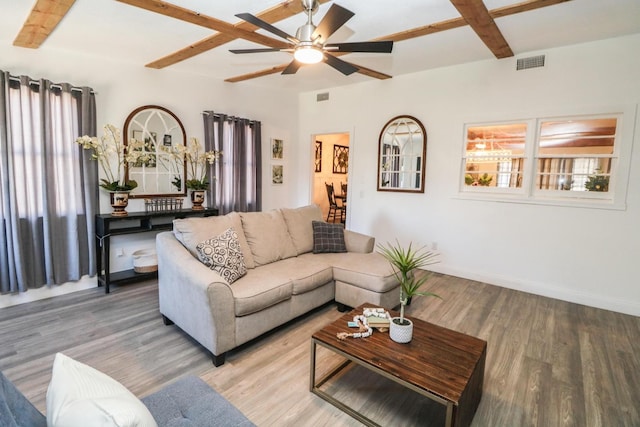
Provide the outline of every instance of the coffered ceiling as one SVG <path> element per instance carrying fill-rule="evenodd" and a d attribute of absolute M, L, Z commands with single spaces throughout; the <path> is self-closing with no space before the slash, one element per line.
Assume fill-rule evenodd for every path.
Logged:
<path fill-rule="evenodd" d="M 71 52 L 85 56 L 89 61 L 115 60 L 163 72 L 169 70 L 208 76 L 235 84 L 267 86 L 306 91 L 395 76 L 444 66 L 489 59 L 511 62 L 532 52 L 544 53 L 546 49 L 640 32 L 640 1 L 636 0 L 426 0 L 323 0 L 313 19 L 317 25 L 334 2 L 356 14 L 328 40 L 332 43 L 381 40 L 393 40 L 394 44 L 392 54 L 352 53 L 339 55 L 341 59 L 357 65 L 361 70 L 347 77 L 324 63 L 303 66 L 295 75 L 278 74 L 293 60 L 290 52 L 275 52 L 235 55 L 228 50 L 285 46 L 285 40 L 234 17 L 237 13 L 248 12 L 292 35 L 306 20 L 299 0 L 235 0 L 226 2 L 206 0 L 50 0 L 0 0 L 0 43 L 34 51 Z"/>

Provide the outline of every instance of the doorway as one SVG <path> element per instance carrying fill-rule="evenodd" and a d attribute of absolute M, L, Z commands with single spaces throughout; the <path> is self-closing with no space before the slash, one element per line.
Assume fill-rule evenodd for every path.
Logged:
<path fill-rule="evenodd" d="M 341 217 L 343 222 L 347 220 L 348 173 L 350 138 L 349 133 L 336 133 L 332 134 L 317 134 L 312 137 L 311 153 L 315 153 L 312 169 L 313 176 L 312 183 L 312 202 L 320 206 L 326 221 L 331 210 L 326 185 L 331 183 L 337 196 L 336 204 L 340 207 L 344 207 L 344 216 L 340 211 L 335 217 L 331 209 L 332 215 L 328 222 L 341 222 Z"/>

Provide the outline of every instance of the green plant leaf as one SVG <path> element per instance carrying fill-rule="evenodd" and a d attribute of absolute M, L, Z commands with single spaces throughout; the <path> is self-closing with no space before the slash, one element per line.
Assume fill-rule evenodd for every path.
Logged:
<path fill-rule="evenodd" d="M 415 296 L 430 296 L 442 298 L 434 293 L 418 290 L 428 281 L 429 275 L 427 271 L 420 278 L 416 278 L 412 271 L 439 262 L 437 259 L 438 254 L 432 251 L 427 250 L 424 246 L 414 250 L 412 242 L 407 248 L 403 248 L 396 239 L 395 245 L 388 243 L 385 245 L 378 244 L 378 250 L 392 266 L 394 269 L 394 273 L 401 286 L 400 301 L 403 307 L 406 303 L 408 298 Z"/>

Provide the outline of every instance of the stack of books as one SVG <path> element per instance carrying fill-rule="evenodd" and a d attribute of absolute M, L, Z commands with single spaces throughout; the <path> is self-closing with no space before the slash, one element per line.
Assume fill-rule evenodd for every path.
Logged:
<path fill-rule="evenodd" d="M 367 322 L 370 327 L 375 328 L 388 328 L 390 321 L 390 317 L 387 311 L 383 309 L 375 309 L 377 315 L 366 315 Z M 380 314 L 384 315 L 384 317 L 381 317 Z"/>

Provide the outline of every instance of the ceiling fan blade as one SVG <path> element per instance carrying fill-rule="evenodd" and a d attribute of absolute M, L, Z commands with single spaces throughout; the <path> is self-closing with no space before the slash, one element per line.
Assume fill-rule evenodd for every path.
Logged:
<path fill-rule="evenodd" d="M 256 26 L 272 33 L 284 39 L 294 43 L 299 41 L 294 37 L 265 21 L 249 13 L 240 13 L 235 15 L 237 17 Z"/>
<path fill-rule="evenodd" d="M 229 52 L 236 54 L 256 53 L 271 52 L 277 52 L 282 51 L 282 49 L 270 48 L 256 48 L 252 49 L 230 49 Z"/>
<path fill-rule="evenodd" d="M 293 60 L 282 72 L 281 74 L 295 74 L 301 66 L 302 65 L 299 61 Z"/>
<path fill-rule="evenodd" d="M 359 68 L 354 65 L 350 63 L 340 59 L 330 54 L 325 52 L 324 57 L 324 62 L 345 75 L 349 75 L 359 70 Z"/>
<path fill-rule="evenodd" d="M 325 47 L 331 52 L 358 52 L 381 53 L 391 53 L 393 46 L 393 41 L 373 41 L 369 42 L 358 42 L 325 44 Z"/>
<path fill-rule="evenodd" d="M 312 36 L 313 41 L 317 38 L 319 43 L 325 43 L 330 36 L 350 19 L 354 14 L 354 13 L 336 4 L 332 4 L 330 8 L 316 28 Z"/>

